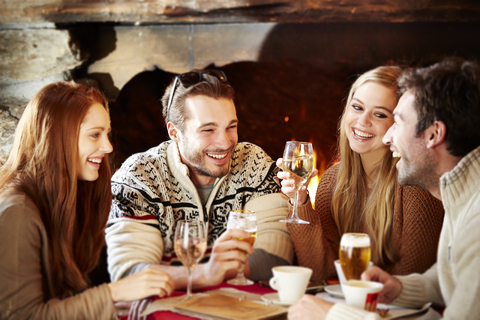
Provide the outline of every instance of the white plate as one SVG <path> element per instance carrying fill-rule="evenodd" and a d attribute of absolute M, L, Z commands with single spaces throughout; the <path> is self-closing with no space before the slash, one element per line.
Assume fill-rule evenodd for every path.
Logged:
<path fill-rule="evenodd" d="M 335 297 L 342 298 L 344 298 L 344 293 L 343 295 L 342 289 L 340 284 L 336 284 L 338 285 L 329 285 L 324 288 L 325 291 L 331 295 Z"/>
<path fill-rule="evenodd" d="M 273 304 L 276 305 L 285 306 L 289 306 L 292 304 L 280 301 L 278 294 L 279 293 L 268 293 L 270 294 L 266 294 L 262 295 L 262 299 L 267 302 L 269 301 Z"/>

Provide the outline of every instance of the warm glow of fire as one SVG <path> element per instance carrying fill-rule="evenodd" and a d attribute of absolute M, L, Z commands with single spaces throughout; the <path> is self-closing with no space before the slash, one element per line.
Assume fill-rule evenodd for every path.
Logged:
<path fill-rule="evenodd" d="M 313 208 L 314 206 L 315 196 L 318 184 L 319 184 L 320 178 L 323 173 L 324 169 L 325 168 L 317 168 L 319 171 L 318 175 L 312 178 L 309 183 L 307 189 L 310 195 L 310 200 L 312 204 Z M 317 153 L 314 148 L 314 153 L 313 158 L 315 166 L 317 166 Z"/>

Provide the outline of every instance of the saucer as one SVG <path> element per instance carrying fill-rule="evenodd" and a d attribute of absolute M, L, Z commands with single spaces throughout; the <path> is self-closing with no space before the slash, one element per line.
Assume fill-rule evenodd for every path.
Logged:
<path fill-rule="evenodd" d="M 280 301 L 278 293 L 268 293 L 270 294 L 266 294 L 262 295 L 262 299 L 267 302 L 270 301 L 272 304 L 277 305 L 284 306 L 288 306 L 292 305 L 292 303 L 284 302 Z"/>
<path fill-rule="evenodd" d="M 337 285 L 329 285 L 324 288 L 325 291 L 331 295 L 335 297 L 342 298 L 344 298 L 344 293 L 343 295 L 342 289 L 340 284 L 335 284 Z"/>

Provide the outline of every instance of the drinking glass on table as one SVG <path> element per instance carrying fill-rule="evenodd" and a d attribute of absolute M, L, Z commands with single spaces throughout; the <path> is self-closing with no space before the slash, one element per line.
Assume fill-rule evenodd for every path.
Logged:
<path fill-rule="evenodd" d="M 247 238 L 232 238 L 251 243 L 252 247 L 256 239 L 257 231 L 257 226 L 256 215 L 253 211 L 245 210 L 234 210 L 230 211 L 227 223 L 227 229 L 240 229 L 249 232 L 251 235 Z M 227 281 L 228 284 L 237 285 L 250 285 L 254 283 L 254 282 L 244 277 L 244 269 L 245 265 L 242 265 L 241 269 L 238 272 L 236 278 Z"/>
<path fill-rule="evenodd" d="M 184 266 L 187 268 L 189 277 L 186 296 L 182 301 L 189 300 L 192 296 L 191 289 L 192 291 L 192 275 L 193 271 L 203 256 L 205 252 L 207 244 L 205 224 L 201 221 L 195 220 L 196 221 L 181 220 L 177 222 L 175 234 L 174 245 L 175 253 Z"/>
<path fill-rule="evenodd" d="M 291 174 L 290 178 L 294 180 L 293 188 L 296 190 L 294 199 L 293 210 L 291 217 L 285 220 L 280 220 L 280 222 L 294 223 L 305 224 L 309 224 L 309 222 L 298 218 L 298 204 L 299 190 L 308 180 L 313 170 L 314 165 L 313 160 L 313 147 L 311 143 L 294 141 L 288 141 L 286 144 L 283 156 L 282 167 L 283 171 L 288 172 Z"/>
<path fill-rule="evenodd" d="M 370 239 L 368 235 L 363 233 L 344 233 L 341 239 L 339 252 L 340 262 L 346 280 L 361 280 L 361 274 L 368 269 L 371 256 Z"/>

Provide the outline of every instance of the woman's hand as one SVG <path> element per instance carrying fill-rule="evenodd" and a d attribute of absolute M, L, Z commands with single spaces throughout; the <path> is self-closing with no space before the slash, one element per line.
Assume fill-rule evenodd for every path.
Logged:
<path fill-rule="evenodd" d="M 291 177 L 291 173 L 284 171 L 279 171 L 276 176 L 283 181 L 281 183 L 282 187 L 282 191 L 286 196 L 290 198 L 290 203 L 293 204 L 296 190 L 297 189 L 293 188 L 294 181 Z M 307 187 L 309 183 L 311 178 L 312 178 L 318 174 L 318 169 L 313 169 L 312 173 L 309 178 L 307 182 L 298 190 L 299 192 L 298 205 L 302 205 L 306 202 L 308 194 L 307 193 Z M 282 168 L 283 159 L 279 158 L 276 163 L 278 167 Z"/>
<path fill-rule="evenodd" d="M 158 296 L 162 297 L 170 295 L 173 291 L 175 286 L 173 280 L 169 274 L 153 266 L 149 266 L 141 271 L 117 281 L 108 284 L 111 292 L 112 299 L 114 302 L 123 301 L 133 301 L 152 296 Z"/>

